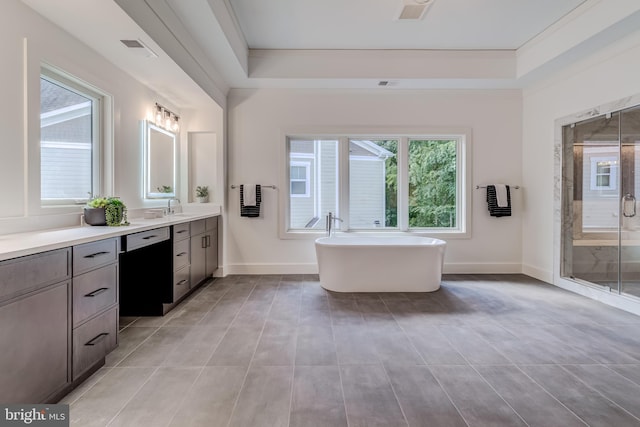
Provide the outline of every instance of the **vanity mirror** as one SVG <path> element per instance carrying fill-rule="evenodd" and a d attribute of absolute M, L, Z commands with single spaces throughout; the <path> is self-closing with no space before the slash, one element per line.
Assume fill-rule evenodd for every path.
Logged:
<path fill-rule="evenodd" d="M 177 147 L 176 134 L 157 126 L 148 120 L 144 120 L 142 126 L 142 130 L 144 150 L 144 197 L 147 199 L 153 199 L 172 198 L 176 197 L 177 177 L 177 158 L 176 160 Z"/>

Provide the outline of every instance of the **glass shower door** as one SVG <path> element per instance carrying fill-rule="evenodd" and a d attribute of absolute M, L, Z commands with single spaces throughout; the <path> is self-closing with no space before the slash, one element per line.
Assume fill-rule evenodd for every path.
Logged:
<path fill-rule="evenodd" d="M 621 145 L 621 188 L 620 245 L 620 290 L 622 294 L 640 297 L 640 220 L 637 210 L 637 203 L 636 198 L 640 196 L 640 106 L 621 111 L 620 123 Z"/>
<path fill-rule="evenodd" d="M 620 176 L 619 112 L 589 119 L 563 128 L 563 200 L 562 233 L 563 261 L 561 274 L 565 277 L 586 281 L 618 292 L 620 256 L 619 247 L 620 211 L 621 207 Z"/>

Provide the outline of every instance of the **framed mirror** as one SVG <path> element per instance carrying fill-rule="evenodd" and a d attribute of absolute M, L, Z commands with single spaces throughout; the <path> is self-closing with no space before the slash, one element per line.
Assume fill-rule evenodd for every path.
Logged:
<path fill-rule="evenodd" d="M 177 179 L 177 143 L 175 134 L 157 126 L 151 122 L 144 120 L 142 128 L 144 151 L 144 197 L 147 199 L 155 199 L 172 198 L 176 197 Z"/>

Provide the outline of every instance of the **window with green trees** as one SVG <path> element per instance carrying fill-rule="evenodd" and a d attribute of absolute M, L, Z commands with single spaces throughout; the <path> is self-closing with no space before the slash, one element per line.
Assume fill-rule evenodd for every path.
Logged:
<path fill-rule="evenodd" d="M 290 217 L 286 229 L 290 231 L 317 231 L 324 225 L 324 214 L 319 214 L 318 205 L 331 207 L 327 209 L 344 220 L 336 226 L 342 230 L 439 231 L 443 232 L 466 233 L 464 197 L 466 134 L 438 135 L 403 136 L 381 135 L 369 137 L 334 137 L 331 151 L 323 154 L 317 149 L 309 151 L 310 170 L 309 183 L 317 200 L 307 208 L 301 205 L 292 186 L 288 197 Z M 299 153 L 299 138 L 289 138 L 290 169 L 303 153 Z M 295 181 L 294 173 L 290 172 L 290 181 Z"/>

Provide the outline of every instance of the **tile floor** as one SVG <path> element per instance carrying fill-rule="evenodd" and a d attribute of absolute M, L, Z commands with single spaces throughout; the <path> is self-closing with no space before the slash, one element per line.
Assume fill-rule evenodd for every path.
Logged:
<path fill-rule="evenodd" d="M 235 276 L 210 282 L 164 318 L 121 318 L 120 346 L 108 356 L 107 365 L 62 400 L 70 405 L 71 425 L 86 426 L 351 426 L 547 426 L 640 426 L 640 318 L 521 275 L 471 276 L 447 276 L 440 291 L 428 294 L 339 294 L 323 291 L 315 276 Z"/>

